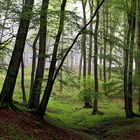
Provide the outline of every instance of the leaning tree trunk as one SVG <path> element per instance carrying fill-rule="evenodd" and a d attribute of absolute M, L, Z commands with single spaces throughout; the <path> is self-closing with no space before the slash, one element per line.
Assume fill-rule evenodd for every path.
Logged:
<path fill-rule="evenodd" d="M 57 55 L 59 43 L 61 37 L 62 31 L 63 33 L 64 24 L 65 12 L 65 8 L 67 0 L 63 0 L 61 7 L 61 13 L 60 18 L 59 27 L 55 42 L 53 52 L 51 63 L 49 71 L 47 84 L 45 89 L 43 97 L 39 106 L 37 110 L 37 114 L 42 118 L 44 116 L 45 112 L 49 99 L 53 86 L 55 79 L 53 79 L 54 77 L 55 70 L 57 59 Z"/>
<path fill-rule="evenodd" d="M 96 15 L 103 4 L 105 0 L 102 0 L 100 4 L 96 9 L 92 17 L 86 25 L 79 31 L 74 39 L 74 40 L 70 46 L 67 50 L 63 57 L 61 62 L 59 66 L 56 70 L 56 73 L 54 70 L 56 62 L 56 56 L 58 45 L 57 47 L 58 43 L 59 39 L 60 41 L 60 37 L 59 37 L 62 32 L 62 27 L 60 27 L 64 24 L 62 24 L 64 19 L 64 14 L 63 16 L 64 9 L 64 5 L 66 2 L 66 0 L 64 0 L 62 5 L 61 8 L 61 15 L 62 13 L 61 17 L 62 19 L 60 21 L 59 31 L 57 36 L 56 39 L 56 44 L 55 42 L 54 47 L 53 54 L 51 64 L 48 77 L 49 78 L 47 83 L 43 97 L 41 102 L 36 112 L 41 118 L 43 118 L 45 114 L 46 108 L 48 104 L 49 98 L 51 94 L 54 83 L 59 72 L 65 60 L 71 49 L 72 49 L 76 42 L 78 38 L 86 28 L 93 20 Z"/>
<path fill-rule="evenodd" d="M 26 37 L 28 32 L 29 25 L 32 13 L 32 11 L 34 0 L 26 0 L 24 5 L 23 8 L 20 19 L 20 24 L 19 26 L 17 35 L 15 45 L 13 52 L 8 69 L 6 76 L 1 93 L 0 98 L 0 102 L 12 107 L 13 106 L 12 102 L 12 98 L 14 90 L 17 77 L 20 65 L 20 64 L 22 57 L 24 49 Z"/>
<path fill-rule="evenodd" d="M 39 103 L 40 96 L 42 84 L 44 72 L 45 64 L 45 60 L 46 44 L 46 36 L 47 20 L 47 14 L 49 2 L 49 0 L 43 0 L 42 3 L 40 19 L 40 23 L 39 38 L 39 52 L 37 68 L 34 82 L 31 96 L 29 104 L 29 107 L 32 108 L 36 109 L 38 107 Z"/>

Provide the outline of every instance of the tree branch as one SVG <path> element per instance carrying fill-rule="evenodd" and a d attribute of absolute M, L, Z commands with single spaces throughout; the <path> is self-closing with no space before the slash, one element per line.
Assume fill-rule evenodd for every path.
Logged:
<path fill-rule="evenodd" d="M 56 78 L 56 77 L 64 62 L 66 57 L 75 44 L 78 38 L 87 27 L 93 20 L 96 15 L 103 4 L 105 0 L 102 0 L 100 4 L 96 9 L 93 15 L 87 24 L 79 31 L 74 40 L 70 47 L 69 47 L 67 51 L 62 59 L 62 60 L 59 66 L 54 75 L 53 80 L 54 82 Z"/>

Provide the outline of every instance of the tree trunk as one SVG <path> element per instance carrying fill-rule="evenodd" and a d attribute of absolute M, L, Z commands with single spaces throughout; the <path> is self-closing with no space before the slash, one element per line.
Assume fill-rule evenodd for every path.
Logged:
<path fill-rule="evenodd" d="M 26 0 L 25 5 L 24 4 L 23 9 L 21 15 L 20 24 L 19 26 L 17 35 L 15 45 L 13 52 L 8 69 L 6 76 L 1 93 L 0 98 L 0 102 L 6 104 L 6 105 L 10 105 L 12 108 L 12 99 L 13 93 L 15 86 L 16 81 L 18 72 L 19 70 L 20 64 L 22 57 L 23 52 L 24 50 L 25 42 L 28 30 L 31 17 L 32 13 L 32 11 L 34 0 Z"/>
<path fill-rule="evenodd" d="M 109 43 L 109 48 L 110 46 L 109 51 L 109 65 L 108 76 L 108 80 L 110 80 L 112 76 L 112 52 L 113 48 L 112 43 Z M 112 27 L 111 21 L 112 17 L 111 16 L 111 12 L 110 14 L 110 18 L 109 16 L 110 22 L 110 37 L 114 36 L 114 29 L 116 28 L 112 29 L 111 25 Z"/>
<path fill-rule="evenodd" d="M 83 61 L 83 89 L 85 92 L 86 88 L 86 33 L 83 33 L 82 38 L 82 42 L 81 43 L 82 47 Z M 82 4 L 83 16 L 83 26 L 87 25 L 86 24 L 86 8 L 87 0 L 83 1 L 85 0 L 82 0 Z M 89 102 L 89 97 L 85 95 L 85 100 L 84 98 L 85 102 L 84 108 L 91 108 L 90 101 Z"/>
<path fill-rule="evenodd" d="M 81 53 L 79 64 L 79 77 L 78 75 L 79 79 L 80 82 L 81 78 L 82 73 L 81 75 L 82 69 L 82 55 Z"/>
<path fill-rule="evenodd" d="M 37 56 L 36 47 L 37 42 L 39 38 L 39 30 L 34 40 L 32 48 L 33 54 L 32 63 L 31 76 L 30 89 L 29 103 L 30 105 L 32 101 L 33 102 L 32 100 L 32 96 L 33 86 L 35 76 L 36 66 L 36 60 Z"/>
<path fill-rule="evenodd" d="M 31 99 L 29 103 L 29 107 L 32 108 L 37 109 L 37 108 L 39 104 L 41 90 L 43 78 L 45 66 L 45 60 L 46 44 L 46 35 L 47 31 L 46 33 L 47 27 L 47 14 L 48 10 L 49 0 L 43 0 L 42 3 L 40 18 L 40 22 L 39 37 L 39 52 L 37 68 L 34 82 L 33 87 L 32 94 L 30 95 L 32 95 Z"/>
<path fill-rule="evenodd" d="M 21 83 L 22 91 L 23 105 L 27 105 L 25 104 L 27 103 L 25 90 L 25 86 L 24 82 L 25 84 L 24 79 L 24 58 L 22 56 L 21 65 Z"/>
<path fill-rule="evenodd" d="M 91 65 L 92 55 L 92 51 L 93 37 L 92 36 L 94 35 L 90 34 L 89 37 L 89 49 L 88 62 L 88 74 L 90 77 L 91 73 Z M 92 1 L 90 0 L 89 0 L 90 12 L 90 19 L 92 16 L 93 10 L 93 0 Z M 93 24 L 91 21 L 90 28 L 91 33 L 93 30 Z"/>
<path fill-rule="evenodd" d="M 83 28 L 79 31 L 74 39 L 74 40 L 64 55 L 64 56 L 58 68 L 57 67 L 55 74 L 54 71 L 55 65 L 53 64 L 57 64 L 54 62 L 56 61 L 55 57 L 56 59 L 56 55 L 57 47 L 58 43 L 55 43 L 54 46 L 53 54 L 50 68 L 48 78 L 47 86 L 46 86 L 44 94 L 41 102 L 39 106 L 37 111 L 36 111 L 38 115 L 42 118 L 44 117 L 45 112 L 49 99 L 50 96 L 52 91 L 53 85 L 59 72 L 59 71 L 61 68 L 68 54 L 73 47 L 76 42 L 78 38 L 86 28 L 92 21 L 96 15 L 103 4 L 105 0 L 102 0 L 99 6 L 98 6 L 93 14 L 92 18 L 89 21 Z M 58 38 L 56 38 L 56 42 L 61 39 L 57 37 L 61 36 L 60 35 L 62 31 L 59 29 L 60 31 L 56 37 Z M 60 25 L 63 26 L 62 22 L 61 24 L 61 19 L 60 21 Z M 63 3 L 62 6 L 60 7 L 63 7 Z M 65 2 L 64 0 L 63 2 Z M 61 11 L 63 11 L 62 9 Z M 59 27 L 60 29 L 60 26 Z"/>
<path fill-rule="evenodd" d="M 135 30 L 135 22 L 136 10 L 135 12 L 136 8 L 136 1 L 131 0 L 131 8 L 129 12 L 128 10 L 128 27 L 127 38 L 127 42 L 128 48 L 125 49 L 125 58 L 124 75 L 124 88 L 125 104 L 125 109 L 126 117 L 128 118 L 132 118 L 134 115 L 132 105 L 132 93 L 133 91 L 132 86 L 133 82 L 132 84 L 133 68 L 133 50 L 134 46 Z"/>
<path fill-rule="evenodd" d="M 138 68 L 137 73 L 140 80 L 140 60 L 139 56 L 140 52 L 140 19 L 138 17 L 140 17 L 140 0 L 137 0 L 137 46 L 138 51 L 137 62 L 137 70 Z M 140 86 L 139 84 L 138 90 L 139 96 L 138 101 L 139 99 L 139 113 L 140 111 Z"/>
<path fill-rule="evenodd" d="M 103 56 L 102 52 L 103 50 L 101 46 L 100 49 L 100 66 L 99 70 L 100 76 L 100 80 L 102 80 L 102 54 Z"/>
<path fill-rule="evenodd" d="M 108 15 L 107 14 L 109 13 L 106 13 L 107 8 L 106 10 L 106 4 L 103 8 L 103 19 L 104 25 L 103 23 L 104 28 L 103 26 L 104 30 L 103 28 L 104 32 L 104 45 L 103 56 L 104 54 L 103 61 L 103 71 L 104 85 L 104 89 L 105 95 L 107 95 L 106 90 L 106 54 L 107 48 L 106 50 L 107 44 L 106 40 L 107 38 L 107 25 L 108 27 L 107 22 L 108 18 L 107 20 Z"/>
<path fill-rule="evenodd" d="M 45 113 L 46 109 L 50 96 L 53 86 L 55 79 L 53 79 L 54 77 L 55 70 L 57 57 L 57 53 L 60 39 L 64 26 L 65 9 L 65 8 L 67 0 L 63 0 L 61 7 L 61 13 L 60 18 L 59 27 L 55 42 L 53 52 L 52 59 L 49 71 L 48 79 L 46 87 L 44 93 L 43 97 L 39 106 L 37 110 L 37 113 L 42 119 Z"/>
<path fill-rule="evenodd" d="M 63 90 L 63 81 L 62 83 L 63 79 L 63 69 L 61 67 L 60 74 L 60 90 L 61 94 Z M 61 60 L 63 57 L 63 53 L 64 43 L 63 45 L 64 41 L 64 30 L 62 33 L 62 41 L 60 50 L 61 56 Z"/>
<path fill-rule="evenodd" d="M 94 83 L 95 85 L 94 98 L 93 113 L 94 114 L 98 113 L 98 34 L 99 20 L 99 11 L 96 16 L 96 22 L 95 29 L 94 44 Z M 97 0 L 97 8 L 99 5 L 99 0 Z"/>

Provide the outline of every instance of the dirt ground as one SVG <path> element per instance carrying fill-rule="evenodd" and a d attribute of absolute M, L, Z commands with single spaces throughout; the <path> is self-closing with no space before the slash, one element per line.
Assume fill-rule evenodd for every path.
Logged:
<path fill-rule="evenodd" d="M 38 140 L 86 140 L 88 139 L 84 137 L 77 133 L 72 132 L 74 131 L 69 131 L 52 125 L 46 122 L 44 122 L 42 126 L 35 116 L 31 113 L 27 113 L 16 112 L 9 109 L 0 109 L 0 139 L 9 140 L 15 140 L 16 137 L 16 140 L 25 140 L 25 138 L 31 140 L 29 139 Z M 13 133 L 15 133 L 14 137 L 13 134 Z M 12 133 L 12 137 L 11 135 Z M 14 132 L 11 132 L 12 131 Z"/>

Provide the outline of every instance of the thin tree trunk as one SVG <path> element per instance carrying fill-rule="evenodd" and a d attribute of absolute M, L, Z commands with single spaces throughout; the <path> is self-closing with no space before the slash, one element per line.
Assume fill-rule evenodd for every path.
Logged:
<path fill-rule="evenodd" d="M 83 89 L 85 92 L 86 88 L 86 76 L 87 78 L 86 73 L 86 34 L 85 32 L 82 36 L 82 42 L 81 43 L 82 47 L 83 61 Z M 86 1 L 82 0 L 82 4 L 83 16 L 83 26 L 87 25 L 86 24 L 86 8 L 87 0 Z M 88 100 L 90 100 L 88 96 L 85 95 L 85 100 L 84 98 L 85 102 L 84 108 L 91 108 L 90 101 Z"/>
<path fill-rule="evenodd" d="M 73 51 L 72 50 L 70 56 L 71 54 L 70 58 L 71 57 L 70 61 L 71 59 L 71 69 L 70 67 L 71 71 L 74 71 L 73 61 L 74 61 L 73 55 Z"/>
<path fill-rule="evenodd" d="M 22 56 L 21 65 L 21 81 L 22 93 L 23 105 L 26 105 L 27 102 L 26 97 L 25 88 L 24 75 L 24 58 Z"/>
<path fill-rule="evenodd" d="M 37 56 L 36 47 L 37 42 L 39 38 L 39 30 L 34 40 L 32 48 L 33 54 L 32 63 L 31 76 L 30 89 L 29 103 L 29 105 L 32 101 L 32 97 L 33 85 L 35 76 L 36 66 L 36 60 Z"/>
<path fill-rule="evenodd" d="M 100 66 L 99 70 L 100 76 L 100 80 L 102 80 L 102 57 L 103 53 L 102 52 L 103 50 L 100 46 Z"/>
<path fill-rule="evenodd" d="M 82 54 L 81 54 L 79 62 L 79 77 L 78 75 L 79 79 L 80 82 L 81 78 L 82 73 L 81 75 L 82 69 Z"/>
<path fill-rule="evenodd" d="M 93 114 L 99 113 L 98 112 L 98 34 L 99 20 L 99 11 L 96 16 L 96 22 L 95 29 L 94 44 L 94 83 L 95 87 L 94 98 L 93 110 Z M 97 8 L 99 5 L 99 0 L 97 0 Z"/>
<path fill-rule="evenodd" d="M 63 90 L 63 81 L 62 83 L 63 79 L 63 69 L 61 67 L 60 74 L 60 90 L 61 94 Z M 60 52 L 61 50 L 60 54 L 61 52 L 61 60 L 63 57 L 63 52 L 64 44 L 63 46 L 64 40 L 64 30 L 62 33 L 62 42 Z"/>
<path fill-rule="evenodd" d="M 91 67 L 92 53 L 92 49 L 93 39 L 92 34 L 90 34 L 89 37 L 89 49 L 88 62 L 88 75 L 91 75 Z M 92 16 L 93 10 L 93 0 L 92 1 L 90 0 L 89 0 L 90 12 L 90 19 Z M 90 28 L 91 33 L 93 31 L 93 24 L 91 21 Z"/>
<path fill-rule="evenodd" d="M 113 51 L 112 43 L 110 43 L 109 46 L 110 47 L 109 52 L 109 69 L 108 76 L 108 80 L 110 80 L 112 76 L 112 49 Z M 111 21 L 112 17 L 111 16 L 111 12 L 110 14 L 110 18 L 109 16 L 110 20 L 110 36 L 111 38 L 114 34 L 114 29 L 112 29 L 111 25 Z"/>
<path fill-rule="evenodd" d="M 103 68 L 104 82 L 104 89 L 105 95 L 107 95 L 106 90 L 106 85 L 107 79 L 106 72 L 107 74 L 106 65 L 106 57 L 107 45 L 107 41 L 106 41 L 108 34 L 108 9 L 105 4 L 105 7 L 103 9 L 103 15 L 104 29 L 104 53 L 103 64 Z"/>

